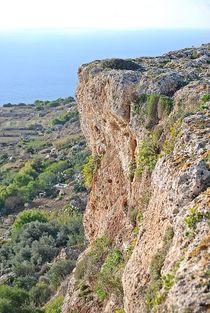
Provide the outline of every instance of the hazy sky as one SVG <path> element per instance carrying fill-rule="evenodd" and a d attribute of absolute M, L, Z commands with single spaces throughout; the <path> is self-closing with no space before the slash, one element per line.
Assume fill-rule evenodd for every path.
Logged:
<path fill-rule="evenodd" d="M 21 29 L 52 29 L 69 28 L 73 29 L 82 28 L 135 28 L 156 27 L 160 28 L 179 27 L 204 28 L 210 28 L 210 0 L 107 0 L 103 1 L 97 0 L 0 0 L 0 30 Z"/>

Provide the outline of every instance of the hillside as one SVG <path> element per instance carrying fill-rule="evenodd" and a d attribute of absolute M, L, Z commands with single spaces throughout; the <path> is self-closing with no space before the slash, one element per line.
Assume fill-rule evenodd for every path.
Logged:
<path fill-rule="evenodd" d="M 79 259 L 71 277 L 62 309 L 62 313 L 114 313 L 173 312 L 210 312 L 210 287 L 209 282 L 210 262 L 209 255 L 210 183 L 209 160 L 210 144 L 209 140 L 210 120 L 210 87 L 209 82 L 210 46 L 206 44 L 199 47 L 170 52 L 162 56 L 123 60 L 118 59 L 98 61 L 83 65 L 79 69 L 79 83 L 77 91 L 77 101 L 82 129 L 92 152 L 92 157 L 89 161 L 85 175 L 92 188 L 85 213 L 84 222 L 86 236 L 90 243 Z"/>
<path fill-rule="evenodd" d="M 7 104 L 0 108 L 0 244 L 0 312 L 14 313 L 51 312 L 52 306 L 62 303 L 63 297 L 66 291 L 66 279 L 74 267 L 76 258 L 84 249 L 86 244 L 82 222 L 82 217 L 86 204 L 88 191 L 85 186 L 82 173 L 83 167 L 88 158 L 89 154 L 85 139 L 81 132 L 77 108 L 74 99 L 70 97 L 64 99 L 60 98 L 54 101 L 37 101 L 32 105 L 21 104 L 17 105 Z M 55 302 L 50 303 L 44 310 L 45 304 L 53 297 Z"/>

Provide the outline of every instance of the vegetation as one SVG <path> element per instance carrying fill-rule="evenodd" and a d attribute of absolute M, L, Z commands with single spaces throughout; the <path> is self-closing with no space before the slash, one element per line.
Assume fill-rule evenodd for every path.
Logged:
<path fill-rule="evenodd" d="M 49 280 L 52 286 L 56 289 L 60 284 L 73 269 L 75 266 L 75 261 L 73 260 L 61 260 L 52 265 L 52 266 L 48 272 Z"/>
<path fill-rule="evenodd" d="M 103 288 L 98 286 L 96 287 L 96 291 L 95 291 L 98 298 L 100 302 L 103 302 L 107 296 L 107 294 Z"/>
<path fill-rule="evenodd" d="M 96 173 L 100 164 L 102 156 L 101 155 L 97 155 L 93 156 L 92 155 L 87 158 L 87 162 L 83 167 L 83 171 L 85 185 L 87 188 L 91 188 L 94 176 Z"/>
<path fill-rule="evenodd" d="M 174 149 L 175 144 L 177 140 L 177 136 L 178 136 L 180 132 L 180 128 L 182 120 L 183 119 L 178 119 L 170 128 L 168 136 L 163 145 L 162 152 L 161 150 L 161 155 L 167 155 L 172 153 Z"/>
<path fill-rule="evenodd" d="M 210 213 L 209 211 L 205 212 L 201 212 L 195 207 L 191 208 L 190 207 L 189 213 L 185 219 L 185 224 L 190 228 L 195 229 L 197 223 L 202 221 L 203 220 L 210 220 Z"/>
<path fill-rule="evenodd" d="M 116 248 L 112 248 L 110 238 L 103 236 L 98 238 L 92 243 L 90 252 L 81 260 L 76 269 L 75 276 L 77 281 L 77 285 L 80 290 L 80 295 L 85 296 L 91 292 L 93 292 L 97 295 L 99 302 L 103 302 L 107 296 L 111 292 L 120 295 L 122 294 L 122 285 L 121 281 L 122 271 L 124 267 L 125 262 L 122 253 Z M 85 283 L 89 281 L 94 281 L 95 288 L 91 291 L 87 287 Z"/>
<path fill-rule="evenodd" d="M 59 118 L 56 118 L 52 120 L 52 125 L 63 125 L 69 121 L 72 122 L 78 121 L 79 120 L 79 116 L 78 111 L 72 111 L 68 112 L 66 111 L 62 113 Z"/>
<path fill-rule="evenodd" d="M 168 227 L 164 236 L 162 248 L 157 251 L 152 260 L 150 266 L 150 272 L 151 280 L 150 284 L 147 289 L 144 293 L 145 300 L 148 310 L 152 308 L 157 306 L 163 302 L 165 298 L 165 293 L 161 293 L 160 291 L 164 284 L 169 288 L 169 287 L 172 283 L 172 277 L 170 276 L 162 278 L 161 275 L 161 270 L 165 259 L 169 249 L 174 235 L 172 227 Z"/>
<path fill-rule="evenodd" d="M 156 164 L 158 157 L 158 151 L 156 139 L 154 136 L 150 135 L 146 138 L 146 139 L 141 142 L 138 152 L 137 157 L 137 162 L 136 173 L 137 175 L 141 175 L 143 172 L 143 171 L 147 169 L 150 173 L 153 170 Z"/>
<path fill-rule="evenodd" d="M 18 230 L 19 232 L 23 227 L 24 225 L 30 223 L 34 221 L 37 221 L 41 223 L 47 223 L 48 220 L 45 213 L 41 211 L 37 210 L 26 210 L 22 212 L 21 212 L 17 217 L 13 225 L 13 230 L 16 231 Z"/>
<path fill-rule="evenodd" d="M 0 286 L 0 312 L 3 313 L 43 313 L 41 310 L 37 309 L 32 305 L 30 303 L 30 299 L 29 294 L 25 291 L 15 287 L 9 287 L 5 285 L 1 285 L 3 286 Z"/>
<path fill-rule="evenodd" d="M 29 302 L 36 307 L 40 307 L 46 303 L 52 295 L 54 291 L 72 270 L 75 264 L 75 259 L 61 260 L 55 263 L 50 263 L 59 253 L 63 247 L 70 246 L 75 246 L 82 247 L 84 244 L 84 234 L 82 222 L 82 215 L 79 213 L 72 212 L 70 216 L 68 211 L 58 215 L 47 215 L 36 210 L 27 210 L 20 213 L 17 217 L 13 227 L 13 235 L 11 240 L 1 245 L 0 252 L 1 274 L 7 273 L 13 271 L 14 277 L 8 278 L 8 283 L 12 288 L 17 287 L 28 291 Z M 44 281 L 40 281 L 40 276 L 45 274 Z M 64 221 L 61 223 L 61 218 Z"/>
<path fill-rule="evenodd" d="M 61 310 L 64 297 L 62 296 L 58 296 L 51 301 L 45 306 L 45 313 L 61 313 Z"/>
<path fill-rule="evenodd" d="M 172 110 L 173 106 L 173 100 L 169 97 L 162 95 L 159 97 L 158 108 L 158 116 L 163 117 L 164 115 L 168 116 Z"/>
<path fill-rule="evenodd" d="M 204 103 L 210 101 L 210 94 L 208 93 L 204 95 L 203 95 L 202 99 L 201 99 Z"/>
<path fill-rule="evenodd" d="M 26 151 L 30 153 L 35 153 L 39 151 L 39 150 L 44 148 L 45 147 L 49 146 L 50 144 L 43 140 L 37 139 L 31 139 L 30 141 L 26 143 L 26 149 L 27 149 Z"/>
<path fill-rule="evenodd" d="M 51 161 L 39 160 L 30 161 L 26 162 L 19 172 L 9 172 L 13 175 L 8 180 L 8 171 L 6 176 L 2 175 L 2 181 L 5 185 L 0 185 L 0 210 L 6 210 L 10 211 L 20 207 L 25 203 L 33 200 L 40 193 L 44 193 L 48 196 L 56 196 L 56 192 L 55 185 L 59 183 L 65 183 L 72 179 L 75 171 L 80 171 L 87 157 L 87 152 L 80 152 L 79 149 L 73 151 L 71 161 L 63 161 L 63 160 L 55 162 Z M 80 190 L 85 190 L 84 185 L 80 180 Z M 78 181 L 75 181 L 76 186 L 78 189 Z M 87 173 L 87 169 L 86 172 L 83 173 Z"/>
<path fill-rule="evenodd" d="M 63 104 L 67 104 L 73 102 L 74 100 L 74 98 L 72 97 L 68 97 L 66 98 L 59 98 L 55 100 L 51 101 L 45 100 L 36 100 L 34 103 L 35 107 L 39 110 L 40 110 L 47 106 L 48 107 L 57 107 Z"/>
<path fill-rule="evenodd" d="M 158 120 L 162 119 L 168 116 L 172 110 L 173 106 L 173 102 L 171 98 L 164 95 L 160 95 L 155 93 L 153 94 L 141 94 L 135 101 L 133 108 L 133 114 L 138 116 L 140 122 L 144 124 L 146 128 L 151 129 L 158 123 Z"/>
<path fill-rule="evenodd" d="M 129 169 L 129 177 L 130 181 L 133 181 L 134 175 L 135 177 L 136 166 L 136 162 L 137 161 L 133 160 L 129 163 L 128 171 Z"/>
<path fill-rule="evenodd" d="M 142 222 L 144 217 L 143 218 L 143 213 L 137 208 L 131 208 L 130 213 L 130 220 L 132 225 L 135 226 L 137 226 L 135 225 Z"/>
<path fill-rule="evenodd" d="M 34 106 L 30 105 L 11 109 L 4 108 L 6 114 L 11 114 L 6 124 L 2 118 L 0 132 L 5 141 L 0 157 L 0 215 L 1 219 L 0 232 L 0 275 L 3 279 L 4 287 L 7 292 L 7 296 L 0 295 L 0 312 L 12 312 L 17 306 L 13 302 L 13 293 L 24 294 L 27 301 L 19 305 L 20 311 L 13 312 L 28 313 L 61 312 L 62 299 L 60 297 L 50 301 L 63 281 L 73 269 L 79 252 L 85 248 L 84 231 L 82 221 L 82 212 L 85 206 L 86 190 L 82 173 L 83 167 L 89 155 L 85 139 L 80 130 L 78 120 L 78 113 L 72 98 L 53 101 L 36 101 Z M 16 145 L 10 143 L 12 138 L 17 139 Z M 57 128 L 48 124 L 52 120 L 54 125 L 61 125 Z M 67 121 L 70 125 L 70 131 L 65 125 Z M 14 123 L 13 114 L 17 117 Z"/>
<path fill-rule="evenodd" d="M 101 290 L 103 290 L 104 294 L 112 292 L 118 293 L 122 293 L 122 284 L 121 280 L 122 270 L 124 267 L 124 262 L 123 257 L 121 253 L 118 249 L 112 249 L 108 254 L 104 262 L 98 275 L 97 282 L 97 286 L 100 286 Z"/>

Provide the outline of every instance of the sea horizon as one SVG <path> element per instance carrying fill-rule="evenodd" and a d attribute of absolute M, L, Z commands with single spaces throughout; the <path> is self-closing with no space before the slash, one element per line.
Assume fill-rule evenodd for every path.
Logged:
<path fill-rule="evenodd" d="M 179 29 L 162 29 L 108 30 L 102 29 L 97 31 L 91 30 L 70 32 L 67 30 L 40 30 L 8 31 L 0 32 L 0 105 L 8 103 L 33 103 L 36 99 L 45 100 L 53 100 L 60 97 L 75 96 L 77 81 L 77 70 L 80 65 L 97 59 L 116 58 L 133 58 L 147 56 L 156 56 L 161 55 L 170 51 L 199 45 L 210 42 L 210 29 Z"/>

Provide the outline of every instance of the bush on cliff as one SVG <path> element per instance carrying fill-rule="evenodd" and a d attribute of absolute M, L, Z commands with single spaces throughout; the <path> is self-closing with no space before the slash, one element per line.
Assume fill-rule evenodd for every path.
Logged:
<path fill-rule="evenodd" d="M 137 175 L 141 175 L 142 174 L 144 170 L 148 170 L 150 173 L 153 170 L 156 164 L 158 157 L 158 151 L 156 139 L 153 135 L 149 135 L 146 139 L 141 142 L 138 152 L 137 157 L 137 162 L 136 173 Z"/>

